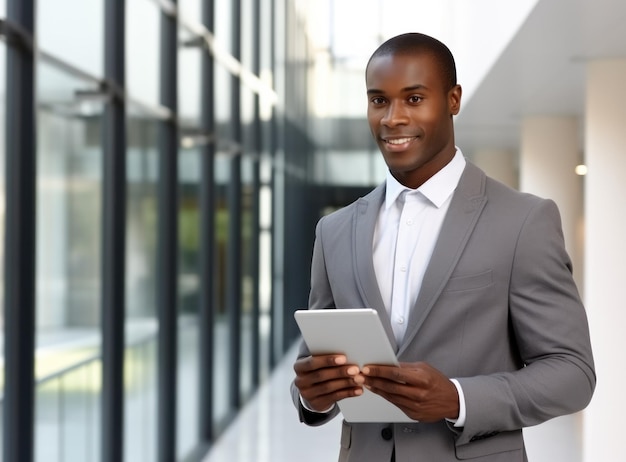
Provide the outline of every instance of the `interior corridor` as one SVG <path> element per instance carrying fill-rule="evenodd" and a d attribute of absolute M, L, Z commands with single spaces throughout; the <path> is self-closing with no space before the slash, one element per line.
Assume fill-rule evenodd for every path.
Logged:
<path fill-rule="evenodd" d="M 270 379 L 266 381 L 251 401 L 239 414 L 232 424 L 217 441 L 203 462 L 331 462 L 337 459 L 341 419 L 337 418 L 325 425 L 318 427 L 309 427 L 300 423 L 289 396 L 289 388 L 293 375 L 292 365 L 297 349 L 294 345 L 277 366 Z M 581 413 L 555 419 L 533 428 L 524 430 L 529 462 L 578 462 L 582 461 L 580 437 L 572 442 L 571 434 L 581 435 Z"/>

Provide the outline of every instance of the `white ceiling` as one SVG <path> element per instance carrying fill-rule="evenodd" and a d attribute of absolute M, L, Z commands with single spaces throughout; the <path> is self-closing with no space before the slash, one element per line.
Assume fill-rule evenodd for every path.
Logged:
<path fill-rule="evenodd" d="M 476 148 L 493 148 L 518 149 L 520 126 L 523 117 L 537 115 L 569 115 L 582 116 L 584 112 L 586 62 L 597 59 L 626 58 L 626 0 L 540 0 L 518 32 L 489 71 L 469 100 L 464 101 L 462 110 L 456 121 L 457 133 L 457 144 L 469 152 Z M 615 91 L 626 91 L 626 81 L 623 87 Z"/>

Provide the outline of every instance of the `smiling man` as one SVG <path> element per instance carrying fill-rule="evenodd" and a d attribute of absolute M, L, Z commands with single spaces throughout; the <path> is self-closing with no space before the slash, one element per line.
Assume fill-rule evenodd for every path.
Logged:
<path fill-rule="evenodd" d="M 457 83 L 452 56 L 446 61 L 424 46 L 423 52 L 416 54 L 415 48 L 410 48 L 411 41 L 407 41 L 405 46 L 410 46 L 405 51 L 401 48 L 390 50 L 391 43 L 387 43 L 373 55 L 368 65 L 366 75 L 367 92 L 369 100 L 368 109 L 368 120 L 373 135 L 394 178 L 408 188 L 416 189 L 451 161 L 456 151 L 454 140 L 453 116 L 459 113 L 461 98 L 461 88 Z M 446 47 L 438 53 L 449 53 Z"/>
<path fill-rule="evenodd" d="M 369 125 L 389 170 L 386 181 L 372 192 L 345 208 L 319 220 L 311 268 L 310 309 L 354 308 L 371 307 L 378 311 L 401 366 L 367 365 L 360 369 L 341 354 L 311 355 L 303 343 L 296 361 L 292 395 L 301 420 L 310 425 L 321 425 L 340 413 L 336 401 L 361 395 L 364 386 L 396 405 L 416 423 L 380 422 L 343 423 L 339 454 L 339 462 L 443 462 L 467 459 L 484 462 L 527 461 L 521 428 L 585 408 L 591 398 L 596 380 L 585 312 L 572 277 L 570 259 L 565 251 L 558 209 L 553 201 L 515 191 L 491 179 L 465 158 L 455 144 L 453 117 L 459 112 L 462 92 L 456 81 L 454 58 L 446 46 L 432 37 L 412 32 L 389 39 L 373 53 L 366 70 Z"/>

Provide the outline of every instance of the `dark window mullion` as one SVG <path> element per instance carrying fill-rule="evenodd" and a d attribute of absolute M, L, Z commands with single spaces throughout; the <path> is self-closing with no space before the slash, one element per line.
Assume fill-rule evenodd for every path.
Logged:
<path fill-rule="evenodd" d="M 231 121 L 233 125 L 233 140 L 238 150 L 233 156 L 230 162 L 230 179 L 227 192 L 229 225 L 229 234 L 227 254 L 227 306 L 230 342 L 229 347 L 229 373 L 230 377 L 229 390 L 229 403 L 233 411 L 237 410 L 241 404 L 241 314 L 241 286 L 241 265 L 242 223 L 241 216 L 242 212 L 241 187 L 242 136 L 241 119 L 241 90 L 239 77 L 232 75 L 231 80 Z M 232 0 L 231 28 L 232 36 L 232 54 L 235 59 L 241 61 L 241 0 Z"/>
<path fill-rule="evenodd" d="M 175 16 L 162 11 L 161 20 L 160 103 L 171 111 L 172 118 L 160 121 L 159 136 L 158 223 L 158 245 L 157 304 L 159 328 L 158 341 L 158 461 L 170 462 L 176 459 L 176 436 L 177 368 L 178 308 L 177 297 L 178 263 L 177 255 L 178 243 L 178 152 L 177 105 L 177 22 Z"/>
<path fill-rule="evenodd" d="M 260 283 L 260 274 L 259 270 L 260 260 L 260 199 L 260 158 L 262 151 L 262 130 L 260 116 L 260 96 L 257 92 L 254 96 L 254 121 L 253 138 L 256 154 L 253 159 L 252 178 L 252 223 L 253 229 L 251 247 L 252 282 L 253 286 L 252 311 L 252 339 L 251 343 L 252 369 L 252 386 L 257 386 L 260 381 L 260 352 L 262 351 L 260 333 L 260 297 L 259 293 Z M 253 31 L 252 35 L 253 45 L 247 44 L 253 48 L 252 72 L 260 78 L 261 30 L 260 21 L 256 19 L 253 23 Z M 252 0 L 253 9 L 251 13 L 253 18 L 260 18 L 260 0 Z"/>
<path fill-rule="evenodd" d="M 276 229 L 272 224 L 271 235 L 271 276 L 270 315 L 271 322 L 270 333 L 270 347 L 269 356 L 270 368 L 274 368 L 282 356 L 281 352 L 278 351 L 281 337 L 280 333 L 281 329 L 281 310 L 277 309 L 277 291 L 279 288 L 275 282 L 277 263 L 277 259 L 276 246 L 284 244 L 278 240 Z M 271 212 L 273 216 L 277 214 L 276 167 L 276 154 L 279 149 L 279 143 L 280 129 L 278 121 L 278 114 L 274 105 L 271 112 L 272 116 L 268 124 L 269 150 L 269 154 L 272 162 L 272 166 L 270 184 L 272 192 Z M 277 36 L 277 17 L 278 9 L 275 0 L 272 0 L 270 4 L 270 16 L 271 20 L 270 29 L 272 31 L 270 37 L 270 68 L 275 76 L 278 70 L 277 47 L 278 43 Z"/>
<path fill-rule="evenodd" d="M 123 461 L 124 403 L 125 295 L 125 236 L 126 214 L 126 138 L 125 101 L 122 96 L 125 83 L 125 0 L 110 0 L 105 3 L 105 59 L 104 68 L 108 100 L 104 113 L 102 142 L 103 146 L 103 215 L 102 252 L 103 278 L 101 299 L 102 303 L 102 437 L 101 456 L 103 462 Z"/>
<path fill-rule="evenodd" d="M 202 442 L 209 442 L 214 438 L 213 419 L 213 409 L 214 345 L 213 341 L 215 288 L 214 284 L 215 234 L 215 142 L 210 142 L 202 147 L 201 168 L 201 190 L 200 251 L 201 273 L 200 296 L 200 362 L 199 366 L 200 438 Z M 214 101 L 215 90 L 214 85 L 214 59 L 208 48 L 203 47 L 202 54 L 201 124 L 203 132 L 210 135 L 208 139 L 214 139 L 215 124 Z M 214 32 L 214 0 L 205 0 L 202 4 L 202 23 L 210 32 Z"/>
<path fill-rule="evenodd" d="M 8 40 L 7 54 L 6 103 L 6 171 L 5 280 L 5 337 L 4 354 L 5 358 L 4 413 L 4 462 L 31 462 L 34 457 L 34 397 L 35 314 L 36 209 L 36 150 L 35 75 L 34 50 L 18 36 Z M 7 4 L 7 21 L 20 27 L 25 39 L 33 39 L 35 17 L 33 0 L 9 0 Z"/>

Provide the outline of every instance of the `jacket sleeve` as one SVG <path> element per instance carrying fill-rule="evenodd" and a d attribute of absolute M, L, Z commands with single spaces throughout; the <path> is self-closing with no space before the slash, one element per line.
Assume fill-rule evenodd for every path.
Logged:
<path fill-rule="evenodd" d="M 465 428 L 458 436 L 456 444 L 461 445 L 478 436 L 497 432 L 515 430 L 538 424 L 555 417 L 576 412 L 587 406 L 594 391 L 596 380 L 586 314 L 573 280 L 571 263 L 564 246 L 559 213 L 555 203 L 549 200 L 541 200 L 532 208 L 520 230 L 511 271 L 509 298 L 509 313 L 510 325 L 524 367 L 516 371 L 459 379 L 465 395 L 467 415 Z"/>
<path fill-rule="evenodd" d="M 323 253 L 322 225 L 324 217 L 318 223 L 316 227 L 316 236 L 313 253 L 311 268 L 311 291 L 309 297 L 309 309 L 317 309 L 334 307 L 334 303 L 331 288 L 328 280 Z M 303 407 L 301 403 L 299 391 L 293 381 L 291 384 L 291 393 L 293 402 L 297 409 L 300 421 L 308 425 L 315 426 L 321 425 L 331 420 L 340 412 L 336 405 L 334 409 L 327 413 L 318 413 L 310 411 Z M 298 358 L 304 357 L 310 354 L 304 342 L 301 341 Z"/>

